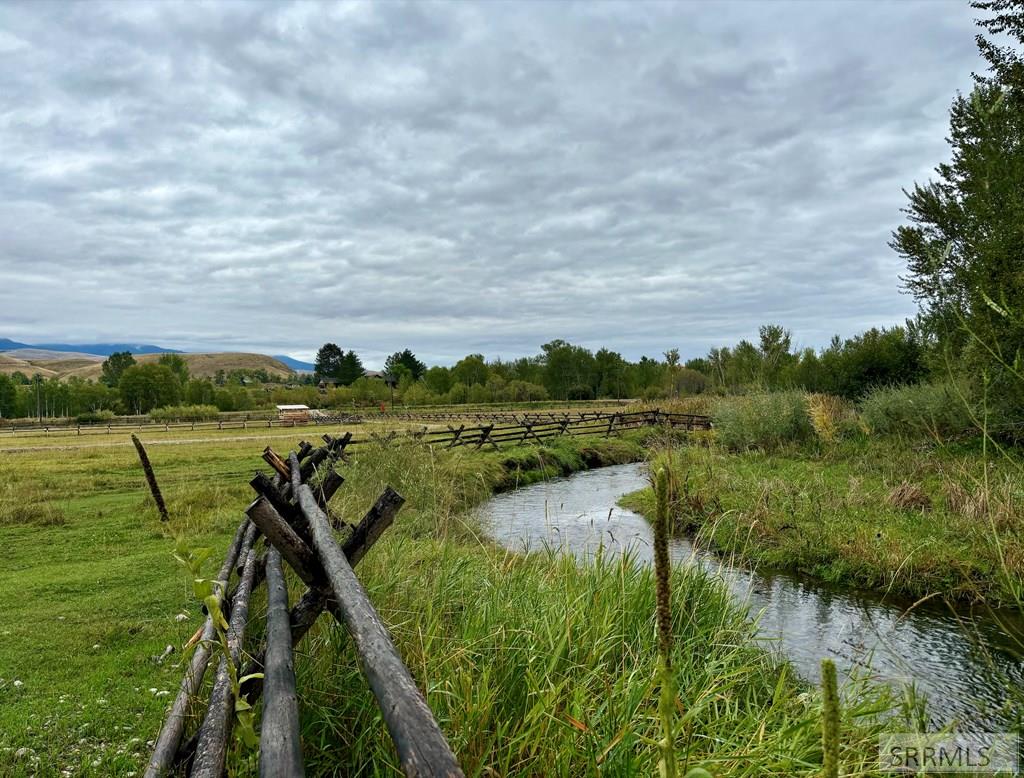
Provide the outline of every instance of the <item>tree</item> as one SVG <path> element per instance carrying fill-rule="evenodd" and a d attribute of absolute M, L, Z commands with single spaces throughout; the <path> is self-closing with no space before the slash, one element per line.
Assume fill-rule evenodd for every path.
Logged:
<path fill-rule="evenodd" d="M 182 355 L 175 353 L 165 353 L 160 356 L 158 360 L 158 364 L 163 365 L 171 369 L 178 377 L 180 383 L 183 387 L 189 380 L 189 368 L 187 363 Z"/>
<path fill-rule="evenodd" d="M 761 359 L 761 380 L 765 386 L 775 388 L 779 386 L 780 374 L 793 362 L 793 356 L 790 352 L 792 341 L 792 333 L 779 325 L 770 324 L 759 327 L 759 351 Z"/>
<path fill-rule="evenodd" d="M 357 380 L 364 377 L 365 369 L 359 357 L 354 351 L 351 350 L 343 354 L 336 378 L 340 385 L 349 386 Z"/>
<path fill-rule="evenodd" d="M 14 415 L 17 401 L 17 393 L 14 382 L 5 374 L 0 374 L 0 418 L 9 418 Z"/>
<path fill-rule="evenodd" d="M 988 382 L 996 400 L 1021 409 L 1020 386 L 1012 377 L 1024 375 L 1024 311 L 1019 310 L 1024 297 L 1024 274 L 1020 271 L 1024 248 L 1024 119 L 1024 58 L 1019 45 L 1024 44 L 1024 4 L 1019 0 L 989 0 L 972 4 L 974 8 L 993 14 L 977 23 L 991 36 L 1006 36 L 1012 45 L 1003 47 L 981 33 L 976 38 L 979 51 L 988 64 L 988 73 L 974 75 L 975 87 L 970 95 L 957 95 L 951 108 L 949 136 L 953 159 L 935 168 L 936 180 L 914 186 L 904 210 L 910 223 L 895 230 L 890 245 L 908 264 L 903 283 L 919 304 L 923 327 L 939 341 L 944 353 L 971 378 Z"/>
<path fill-rule="evenodd" d="M 554 399 L 591 399 L 594 395 L 594 358 L 590 351 L 582 347 L 575 346 L 559 338 L 542 346 L 544 357 L 544 386 Z"/>
<path fill-rule="evenodd" d="M 325 343 L 318 351 L 315 358 L 315 374 L 319 380 L 337 380 L 336 377 L 340 369 L 341 362 L 344 352 L 340 347 L 333 343 Z"/>
<path fill-rule="evenodd" d="M 452 384 L 461 383 L 467 387 L 478 384 L 485 384 L 488 376 L 488 368 L 482 354 L 471 354 L 458 361 L 451 371 Z"/>
<path fill-rule="evenodd" d="M 364 368 L 360 359 L 354 351 L 345 351 L 333 343 L 326 343 L 319 349 L 315 359 L 315 377 L 319 380 L 332 381 L 340 385 L 349 386 L 364 375 Z"/>
<path fill-rule="evenodd" d="M 423 376 L 423 381 L 426 387 L 431 393 L 439 395 L 445 394 L 450 390 L 452 382 L 451 372 L 447 367 L 439 366 L 435 366 L 426 370 Z"/>
<path fill-rule="evenodd" d="M 122 401 L 131 412 L 138 414 L 144 414 L 157 407 L 176 404 L 180 400 L 181 392 L 180 380 L 175 372 L 165 365 L 150 363 L 130 366 L 122 374 L 118 385 Z"/>
<path fill-rule="evenodd" d="M 130 352 L 124 352 L 116 352 L 110 355 L 103 363 L 101 367 L 101 381 L 108 386 L 113 387 L 117 387 L 124 372 L 129 368 L 136 364 L 136 361 Z"/>
<path fill-rule="evenodd" d="M 420 380 L 426 370 L 426 365 L 418 359 L 410 349 L 407 348 L 400 352 L 396 352 L 388 357 L 384 366 L 385 372 L 391 372 L 396 366 L 400 365 L 406 368 L 412 376 L 414 381 Z"/>

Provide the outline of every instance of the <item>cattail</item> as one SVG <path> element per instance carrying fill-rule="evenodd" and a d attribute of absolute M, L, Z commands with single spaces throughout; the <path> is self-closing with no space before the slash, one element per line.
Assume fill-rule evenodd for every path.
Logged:
<path fill-rule="evenodd" d="M 838 778 L 839 772 L 839 738 L 840 720 L 836 670 L 834 663 L 826 658 L 821 664 L 822 676 L 823 698 L 822 740 L 823 750 L 823 778 Z"/>
<path fill-rule="evenodd" d="M 671 649 L 671 620 L 670 597 L 670 565 L 668 547 L 671 490 L 670 485 L 670 476 L 665 468 L 659 468 L 655 475 L 654 482 L 656 501 L 656 517 L 654 529 L 654 561 L 656 585 L 656 608 L 659 639 L 659 649 L 667 667 L 671 667 L 670 653 Z"/>
<path fill-rule="evenodd" d="M 669 581 L 670 569 L 668 550 L 668 537 L 670 496 L 671 492 L 669 474 L 665 468 L 659 468 L 653 477 L 657 508 L 654 530 L 654 552 L 656 595 L 656 611 L 659 639 L 659 670 L 661 690 L 659 704 L 659 714 L 663 735 L 659 745 L 661 753 L 659 772 L 661 778 L 673 778 L 677 775 L 674 749 L 675 733 L 674 721 L 675 685 L 671 670 L 671 618 Z"/>

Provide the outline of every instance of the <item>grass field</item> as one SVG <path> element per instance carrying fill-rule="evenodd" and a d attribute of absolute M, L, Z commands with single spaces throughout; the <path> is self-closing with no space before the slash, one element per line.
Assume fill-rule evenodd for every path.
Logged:
<path fill-rule="evenodd" d="M 698 542 L 765 568 L 794 570 L 833 582 L 892 592 L 915 598 L 938 594 L 958 600 L 1002 604 L 1021 602 L 1024 571 L 1024 481 L 1021 462 L 982 457 L 977 441 L 944 446 L 918 441 L 907 443 L 894 438 L 862 437 L 825 446 L 810 444 L 785 446 L 769 453 L 762 451 L 728 452 L 715 444 L 681 447 L 664 456 L 681 488 L 676 514 L 676 531 L 695 535 Z M 627 496 L 622 503 L 653 516 L 653 495 L 649 489 Z"/>
<path fill-rule="evenodd" d="M 572 560 L 509 555 L 488 542 L 468 510 L 497 489 L 590 466 L 634 460 L 644 455 L 642 433 L 623 438 L 559 440 L 551 445 L 495 452 L 432 452 L 420 446 L 359 449 L 342 471 L 348 480 L 331 505 L 346 517 L 359 516 L 387 483 L 409 498 L 395 525 L 358 571 L 469 775 L 629 775 L 655 772 L 656 705 L 653 588 L 650 573 L 616 561 L 579 568 Z M 179 652 L 160 665 L 155 661 L 168 643 L 179 649 L 202 621 L 184 572 L 171 556 L 177 540 L 224 549 L 250 497 L 247 481 L 265 444 L 285 452 L 312 429 L 284 435 L 275 430 L 241 439 L 230 433 L 211 441 L 149 446 L 173 519 L 162 526 L 146 496 L 142 475 L 130 445 L 63 448 L 44 441 L 26 451 L 0 453 L 0 541 L 5 549 L 0 595 L 5 604 L 0 631 L 0 775 L 127 775 L 140 773 L 182 672 Z M 717 775 L 815 775 L 821 770 L 820 697 L 796 680 L 786 664 L 755 643 L 750 626 L 719 586 L 691 569 L 679 569 L 673 578 L 680 730 L 677 751 L 681 765 L 703 765 Z M 343 630 L 324 619 L 303 643 L 297 660 L 304 748 L 310 774 L 395 775 L 394 751 Z M 843 712 L 843 761 L 846 774 L 870 774 L 878 714 L 893 704 L 884 691 L 852 691 Z M 232 774 L 253 773 L 253 754 L 233 753 Z"/>

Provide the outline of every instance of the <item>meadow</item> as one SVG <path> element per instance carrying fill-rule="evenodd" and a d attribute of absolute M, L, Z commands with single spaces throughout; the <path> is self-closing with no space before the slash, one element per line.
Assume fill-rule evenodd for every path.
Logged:
<path fill-rule="evenodd" d="M 360 515 L 387 483 L 409 500 L 393 526 L 358 571 L 468 775 L 630 775 L 656 772 L 658 724 L 653 576 L 649 570 L 611 559 L 584 566 L 542 553 L 524 557 L 499 550 L 485 536 L 470 510 L 496 490 L 578 469 L 645 458 L 658 444 L 647 431 L 614 438 L 576 438 L 498 452 L 434 451 L 418 445 L 358 448 L 341 471 L 347 480 L 331 507 L 348 518 Z M 130 775 L 140 773 L 182 671 L 180 649 L 202 620 L 184 571 L 172 556 L 176 543 L 224 549 L 250 496 L 247 481 L 265 444 L 285 452 L 304 436 L 272 430 L 238 439 L 236 432 L 198 442 L 182 433 L 165 433 L 169 445 L 149 445 L 173 520 L 160 524 L 130 445 L 67 446 L 50 439 L 1 453 L 0 538 L 6 550 L 0 590 L 5 605 L 0 646 L 0 775 Z M 675 749 L 682 768 L 703 767 L 715 775 L 815 775 L 821 772 L 821 697 L 753 635 L 752 627 L 719 584 L 684 566 L 672 574 L 674 653 L 680 727 Z M 343 629 L 324 618 L 300 646 L 297 657 L 304 748 L 309 774 L 394 775 L 395 753 Z M 842 766 L 847 775 L 874 774 L 874 735 L 888 725 L 879 717 L 900 707 L 888 691 L 864 685 L 847 691 L 842 713 Z M 231 759 L 231 774 L 255 773 L 255 755 L 238 747 Z M 167 644 L 176 652 L 158 661 Z"/>

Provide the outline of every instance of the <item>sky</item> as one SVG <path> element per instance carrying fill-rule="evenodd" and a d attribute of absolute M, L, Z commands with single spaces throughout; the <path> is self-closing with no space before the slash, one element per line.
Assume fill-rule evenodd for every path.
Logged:
<path fill-rule="evenodd" d="M 0 3 L 0 336 L 27 342 L 139 341 L 190 350 L 252 350 L 310 358 L 325 340 L 356 350 L 374 367 L 390 352 L 409 347 L 428 363 L 450 364 L 469 352 L 514 359 L 557 337 L 595 349 L 606 345 L 633 359 L 678 347 L 685 358 L 756 335 L 758 325 L 773 321 L 792 329 L 796 345 L 815 346 L 914 315 L 914 301 L 900 291 L 901 261 L 887 245 L 909 188 L 946 158 L 949 103 L 982 66 L 974 44 L 973 12 L 965 2 L 623 3 L 238 3 Z"/>

